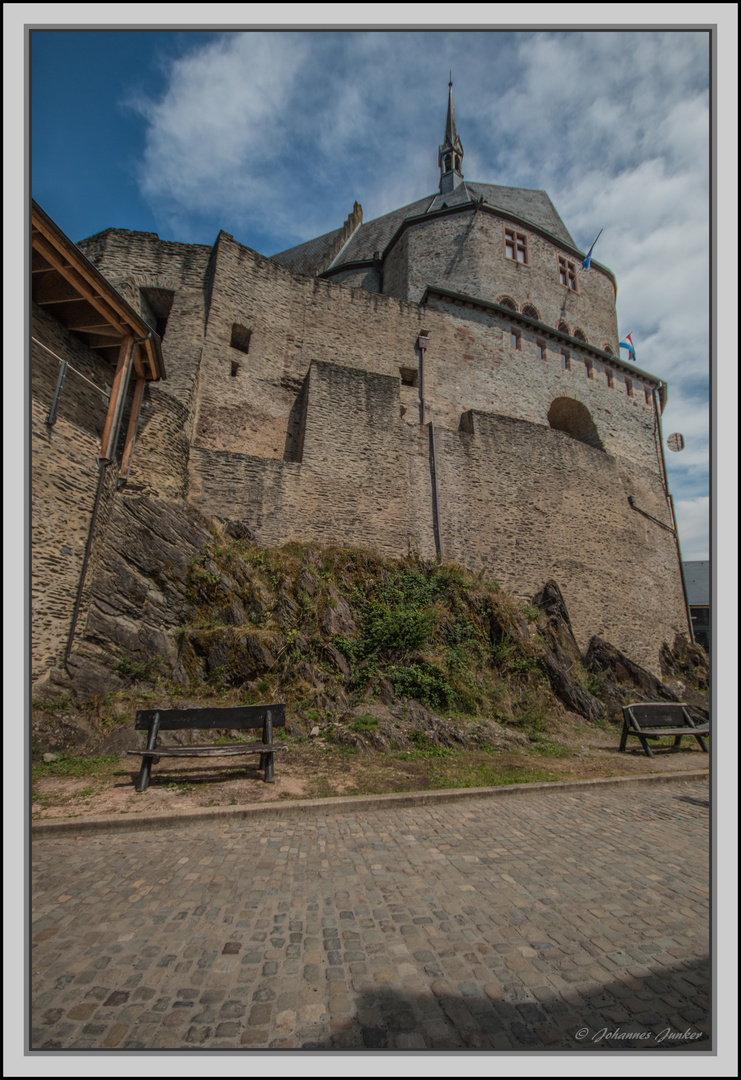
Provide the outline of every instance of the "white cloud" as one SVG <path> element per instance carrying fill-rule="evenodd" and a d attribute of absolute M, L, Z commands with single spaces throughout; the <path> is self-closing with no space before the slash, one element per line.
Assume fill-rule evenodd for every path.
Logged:
<path fill-rule="evenodd" d="M 267 254 L 340 226 L 357 198 L 367 220 L 431 193 L 437 186 L 437 147 L 444 130 L 448 69 L 453 67 L 458 125 L 465 149 L 464 172 L 468 179 L 545 189 L 582 250 L 604 229 L 594 256 L 614 270 L 618 281 L 618 315 L 621 334 L 632 332 L 639 365 L 670 383 L 665 429 L 684 431 L 688 448 L 668 466 L 677 496 L 695 498 L 705 475 L 707 444 L 708 299 L 709 235 L 707 36 L 701 32 L 491 32 L 227 34 L 173 62 L 166 91 L 159 100 L 138 103 L 149 127 L 140 184 L 157 213 L 187 241 L 194 216 L 219 213 L 219 225 Z"/>

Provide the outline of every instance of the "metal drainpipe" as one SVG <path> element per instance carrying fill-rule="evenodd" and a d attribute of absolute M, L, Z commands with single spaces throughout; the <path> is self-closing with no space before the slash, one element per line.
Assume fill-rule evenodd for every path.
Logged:
<path fill-rule="evenodd" d="M 433 475 L 433 489 L 434 507 L 436 531 L 436 542 L 437 554 L 442 561 L 443 554 L 440 515 L 438 480 L 438 473 L 436 459 L 436 447 L 434 422 L 430 422 L 430 436 L 432 453 Z"/>
<path fill-rule="evenodd" d="M 66 375 L 68 364 L 67 358 L 62 358 L 55 393 L 49 413 L 45 419 L 45 423 L 51 427 L 55 424 L 58 407 Z"/>
<path fill-rule="evenodd" d="M 669 488 L 667 471 L 663 445 L 663 433 L 661 421 L 661 411 L 656 388 L 654 386 L 652 393 L 659 435 L 659 442 L 665 492 L 671 518 L 674 535 L 682 585 L 684 604 L 690 640 L 693 644 L 696 644 L 690 609 L 688 600 L 686 583 L 683 566 L 680 541 L 673 500 Z"/>
<path fill-rule="evenodd" d="M 436 447 L 434 422 L 430 422 L 430 438 L 432 458 L 433 484 L 433 493 L 436 553 L 442 559 L 442 541 L 440 519 L 438 476 L 436 457 Z M 417 340 L 417 345 L 420 351 L 418 370 L 419 398 L 420 425 L 424 425 L 425 421 L 424 372 L 425 353 L 429 343 L 428 332 L 425 330 L 421 330 Z"/>
<path fill-rule="evenodd" d="M 83 591 L 90 556 L 92 549 L 94 531 L 106 473 L 110 462 L 104 459 L 98 458 L 99 477 L 89 531 L 89 532 L 77 594 L 65 655 L 65 664 L 67 664 L 70 658 Z"/>
<path fill-rule="evenodd" d="M 419 335 L 417 341 L 417 345 L 420 351 L 420 355 L 418 367 L 419 399 L 420 424 L 424 426 L 425 418 L 424 379 L 424 366 L 425 354 L 428 343 L 428 338 L 427 331 L 422 330 Z"/>
<path fill-rule="evenodd" d="M 120 397 L 111 444 L 113 457 L 110 459 L 98 458 L 99 477 L 89 531 L 71 624 L 65 655 L 65 664 L 69 663 L 84 587 L 89 561 L 92 549 L 95 528 L 107 467 L 115 461 L 116 450 L 120 429 L 120 424 L 124 409 L 125 400 L 127 395 L 133 361 L 133 354 L 136 346 L 149 339 L 152 335 L 151 330 L 148 335 L 132 342 L 130 353 L 125 387 Z"/>

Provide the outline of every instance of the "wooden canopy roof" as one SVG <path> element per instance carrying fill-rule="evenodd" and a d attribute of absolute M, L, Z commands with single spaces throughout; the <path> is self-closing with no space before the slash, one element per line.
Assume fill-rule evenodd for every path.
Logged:
<path fill-rule="evenodd" d="M 32 202 L 32 297 L 34 302 L 44 309 L 114 367 L 117 363 L 122 342 L 127 338 L 144 339 L 134 350 L 134 368 L 138 379 L 157 380 L 166 376 L 159 338 L 149 325 L 123 299 L 114 288 L 37 204 Z"/>

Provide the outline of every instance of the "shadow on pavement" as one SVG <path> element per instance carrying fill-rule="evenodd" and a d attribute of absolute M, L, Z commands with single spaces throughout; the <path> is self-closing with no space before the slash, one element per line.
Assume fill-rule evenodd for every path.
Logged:
<path fill-rule="evenodd" d="M 303 1048 L 479 1050 L 577 1051 L 614 1050 L 710 1050 L 709 962 L 686 962 L 671 968 L 657 966 L 650 976 L 638 979 L 628 975 L 592 988 L 589 998 L 569 988 L 559 993 L 535 987 L 536 1000 L 528 999 L 521 986 L 494 983 L 484 990 L 480 984 L 460 984 L 457 994 L 445 979 L 433 980 L 431 995 L 380 989 L 357 997 L 353 1028 L 333 1033 L 329 1039 L 305 1043 Z M 426 968 L 427 975 L 436 975 L 432 968 Z"/>

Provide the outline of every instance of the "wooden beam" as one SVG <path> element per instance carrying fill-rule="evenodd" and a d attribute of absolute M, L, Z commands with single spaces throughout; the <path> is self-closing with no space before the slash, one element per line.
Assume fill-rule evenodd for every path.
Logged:
<path fill-rule="evenodd" d="M 32 294 L 34 302 L 43 305 L 54 303 L 61 303 L 80 299 L 80 291 L 74 284 L 70 282 L 57 270 L 50 267 L 46 274 L 36 276 L 33 282 Z"/>
<path fill-rule="evenodd" d="M 83 330 L 76 331 L 82 338 L 85 344 L 89 348 L 98 350 L 102 349 L 118 351 L 119 339 L 118 335 L 109 335 L 97 329 Z"/>
<path fill-rule="evenodd" d="M 136 436 L 137 428 L 146 381 L 145 377 L 139 377 L 135 385 L 127 430 L 126 434 L 119 479 L 119 483 L 124 482 L 128 479 Z"/>
<path fill-rule="evenodd" d="M 32 253 L 31 265 L 33 274 L 47 273 L 52 269 L 47 261 L 40 252 L 34 249 Z"/>
<path fill-rule="evenodd" d="M 120 344 L 118 361 L 101 441 L 101 457 L 112 462 L 116 448 L 110 445 L 115 434 L 117 417 L 123 406 L 122 398 L 127 382 L 126 377 L 131 360 L 133 338 L 127 335 Z"/>
<path fill-rule="evenodd" d="M 105 299 L 96 294 L 97 284 L 93 287 L 77 269 L 70 265 L 66 265 L 61 255 L 44 237 L 37 237 L 33 243 L 55 269 L 59 271 L 65 279 L 75 285 L 79 290 L 82 298 L 92 305 L 104 318 L 107 323 L 115 327 L 122 336 L 127 334 L 126 320 L 121 320 L 113 306 Z"/>
<path fill-rule="evenodd" d="M 101 287 L 101 275 L 89 264 L 82 254 L 75 249 L 75 253 L 79 256 L 80 262 L 69 268 L 86 283 L 91 295 L 95 294 Z M 114 291 L 110 285 L 111 295 L 106 295 L 106 300 L 110 307 L 116 314 L 119 320 L 125 324 L 126 330 L 136 330 L 140 329 L 131 323 L 132 312 L 119 301 Z M 53 231 L 38 217 L 33 224 L 44 236 L 38 238 L 41 242 L 45 238 L 52 250 L 57 250 L 58 240 Z M 39 247 L 46 256 L 46 251 L 40 242 Z M 102 279 L 103 284 L 109 284 Z M 37 242 L 34 238 L 34 247 Z"/>

